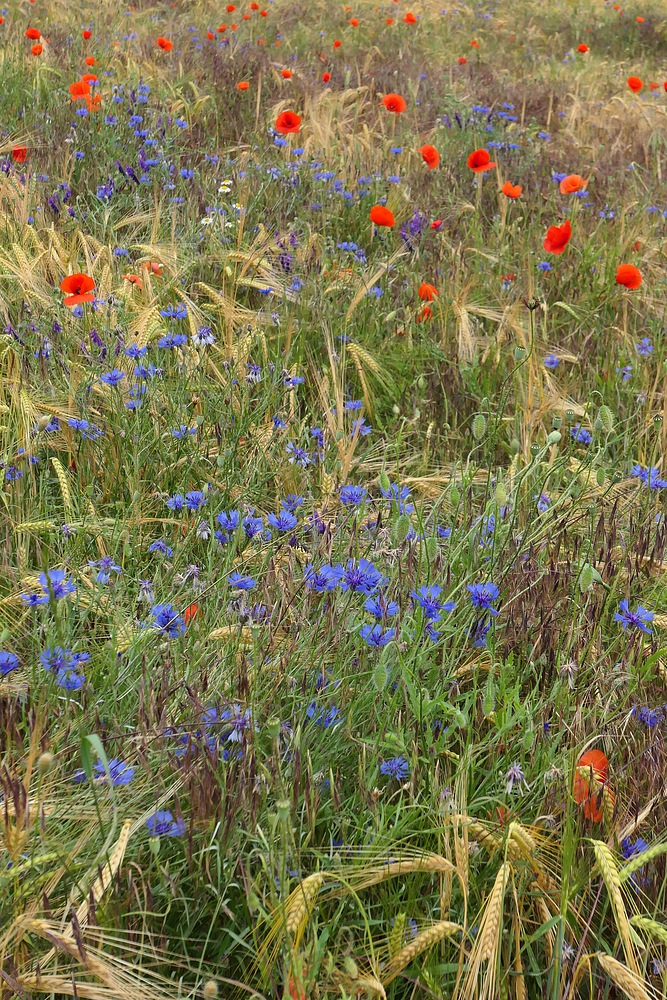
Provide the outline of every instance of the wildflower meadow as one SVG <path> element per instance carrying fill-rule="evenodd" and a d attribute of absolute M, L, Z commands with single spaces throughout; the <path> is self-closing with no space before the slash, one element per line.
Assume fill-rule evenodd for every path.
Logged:
<path fill-rule="evenodd" d="M 656 1000 L 667 995 L 667 7 L 662 0 L 487 0 L 450 6 L 447 0 L 267 0 L 260 2 L 7 0 L 0 24 L 0 996 L 114 1000 L 377 998 L 393 1000 Z"/>

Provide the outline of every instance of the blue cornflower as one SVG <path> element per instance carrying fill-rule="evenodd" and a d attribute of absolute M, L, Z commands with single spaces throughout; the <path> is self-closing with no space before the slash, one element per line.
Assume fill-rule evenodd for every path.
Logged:
<path fill-rule="evenodd" d="M 79 690 L 85 682 L 85 676 L 75 671 L 67 670 L 57 672 L 55 680 L 58 686 L 66 690 Z"/>
<path fill-rule="evenodd" d="M 537 269 L 542 272 L 547 272 L 552 270 L 553 266 L 550 261 L 542 261 L 537 263 Z"/>
<path fill-rule="evenodd" d="M 350 434 L 352 437 L 356 435 L 363 437 L 370 435 L 373 429 L 371 425 L 367 424 L 363 416 L 353 421 L 350 430 Z"/>
<path fill-rule="evenodd" d="M 387 617 L 395 616 L 399 610 L 399 606 L 397 602 L 389 601 L 380 593 L 375 597 L 371 597 L 364 603 L 364 609 L 376 618 L 381 620 Z"/>
<path fill-rule="evenodd" d="M 456 606 L 455 601 L 440 602 L 439 598 L 442 592 L 442 588 L 438 585 L 432 585 L 430 586 L 422 586 L 416 591 L 411 591 L 410 594 L 415 604 L 417 604 L 423 609 L 424 615 L 428 620 L 433 621 L 439 619 L 442 611 L 451 612 Z"/>
<path fill-rule="evenodd" d="M 88 560 L 88 565 L 99 570 L 95 578 L 97 582 L 105 585 L 109 583 L 112 571 L 119 575 L 121 571 L 120 566 L 116 565 L 111 558 L 107 556 L 95 561 Z"/>
<path fill-rule="evenodd" d="M 170 333 L 158 339 L 157 346 L 161 348 L 170 349 L 180 347 L 187 343 L 187 335 L 183 334 Z"/>
<path fill-rule="evenodd" d="M 232 510 L 228 511 L 223 511 L 218 514 L 215 521 L 220 525 L 223 531 L 231 533 L 238 528 L 241 522 L 241 513 L 237 510 Z"/>
<path fill-rule="evenodd" d="M 317 724 L 326 729 L 331 727 L 338 723 L 343 721 L 340 711 L 337 706 L 331 705 L 327 710 L 318 707 L 315 700 L 308 705 L 306 712 L 307 716 Z"/>
<path fill-rule="evenodd" d="M 254 516 L 254 510 L 250 510 L 247 515 L 243 520 L 243 526 L 246 536 L 250 539 L 262 533 L 264 526 L 262 516 Z"/>
<path fill-rule="evenodd" d="M 154 624 L 157 629 L 173 638 L 184 632 L 186 627 L 184 619 L 172 605 L 168 603 L 158 604 L 151 608 L 150 614 L 154 619 Z"/>
<path fill-rule="evenodd" d="M 349 559 L 345 567 L 337 566 L 334 572 L 338 572 L 340 585 L 343 591 L 351 590 L 371 596 L 386 580 L 377 568 L 363 557 L 357 564 L 354 559 Z"/>
<path fill-rule="evenodd" d="M 257 581 L 252 578 L 253 577 L 244 576 L 235 571 L 230 574 L 228 578 L 228 583 L 232 586 L 240 590 L 248 591 L 252 589 L 257 585 Z"/>
<path fill-rule="evenodd" d="M 487 636 L 492 624 L 479 621 L 470 629 L 469 636 L 473 641 L 473 646 L 476 648 L 486 648 L 487 644 Z"/>
<path fill-rule="evenodd" d="M 409 488 L 405 486 L 402 487 L 395 483 L 390 483 L 388 489 L 381 488 L 381 493 L 384 498 L 397 503 L 400 513 L 410 514 L 415 511 L 414 504 L 405 502 L 411 497 Z"/>
<path fill-rule="evenodd" d="M 180 427 L 172 429 L 172 437 L 179 439 L 184 439 L 197 433 L 198 428 L 195 426 L 189 428 L 185 425 L 181 424 Z"/>
<path fill-rule="evenodd" d="M 295 513 L 298 508 L 305 502 L 304 497 L 294 494 L 289 494 L 282 502 L 283 509 L 291 513 Z"/>
<path fill-rule="evenodd" d="M 185 503 L 188 510 L 197 510 L 207 503 L 207 496 L 201 491 L 191 491 L 186 493 L 185 498 Z"/>
<path fill-rule="evenodd" d="M 622 381 L 627 382 L 631 379 L 633 371 L 633 365 L 629 364 L 620 369 L 616 367 L 616 372 L 621 374 L 622 378 Z"/>
<path fill-rule="evenodd" d="M 119 759 L 112 759 L 108 761 L 108 769 L 112 785 L 116 786 L 129 785 L 133 779 L 135 773 L 135 769 L 129 766 L 126 762 Z M 99 760 L 94 767 L 94 775 L 96 780 L 104 783 L 107 779 L 107 774 L 103 763 Z"/>
<path fill-rule="evenodd" d="M 383 631 L 381 624 L 370 625 L 366 624 L 361 627 L 360 632 L 360 636 L 371 646 L 377 648 L 383 647 L 393 640 L 396 635 L 396 630 L 392 628 Z"/>
<path fill-rule="evenodd" d="M 574 441 L 587 445 L 592 441 L 592 436 L 589 431 L 584 428 L 578 422 L 571 428 L 570 433 Z"/>
<path fill-rule="evenodd" d="M 653 728 L 663 722 L 665 717 L 664 709 L 660 707 L 652 709 L 647 706 L 638 707 L 636 705 L 632 710 L 631 714 L 649 728 Z"/>
<path fill-rule="evenodd" d="M 0 650 L 0 676 L 5 676 L 17 669 L 19 665 L 19 661 L 17 655 L 12 652 L 4 650 Z"/>
<path fill-rule="evenodd" d="M 76 592 L 76 587 L 71 578 L 67 577 L 64 570 L 54 569 L 38 574 L 38 582 L 43 592 L 42 594 L 21 594 L 21 599 L 28 605 L 41 605 L 48 604 L 51 599 L 58 600 L 69 594 Z"/>
<path fill-rule="evenodd" d="M 346 485 L 341 488 L 339 496 L 340 500 L 343 505 L 357 506 L 363 503 L 367 496 L 367 490 L 360 486 L 350 485 Z"/>
<path fill-rule="evenodd" d="M 654 613 L 649 611 L 639 604 L 635 612 L 629 611 L 629 603 L 626 598 L 625 600 L 620 601 L 619 612 L 615 612 L 614 617 L 614 621 L 619 621 L 626 630 L 628 626 L 632 626 L 648 634 L 652 634 L 652 630 L 646 627 L 646 623 L 653 621 L 654 617 Z"/>
<path fill-rule="evenodd" d="M 621 841 L 621 852 L 624 858 L 628 859 L 649 849 L 649 844 L 642 838 L 639 836 L 633 844 L 628 837 Z"/>
<path fill-rule="evenodd" d="M 650 489 L 659 489 L 667 487 L 667 480 L 661 479 L 659 469 L 656 467 L 644 468 L 636 463 L 631 470 L 631 476 L 638 478 Z"/>
<path fill-rule="evenodd" d="M 170 811 L 166 810 L 159 810 L 152 816 L 146 820 L 146 826 L 151 836 L 155 837 L 164 836 L 174 837 L 181 836 L 185 833 L 185 823 L 182 818 L 174 819 Z"/>
<path fill-rule="evenodd" d="M 317 571 L 312 564 L 309 564 L 304 571 L 304 580 L 309 589 L 313 590 L 319 593 L 332 590 L 337 586 L 340 581 L 342 571 L 342 567 L 335 568 L 328 564 L 324 564 Z"/>
<path fill-rule="evenodd" d="M 298 523 L 297 516 L 286 510 L 283 510 L 277 514 L 270 513 L 267 518 L 268 523 L 277 530 L 283 532 L 292 530 Z"/>
<path fill-rule="evenodd" d="M 139 347 L 135 342 L 133 344 L 126 348 L 124 353 L 128 357 L 135 360 L 144 356 L 147 352 L 147 346 Z"/>
<path fill-rule="evenodd" d="M 117 386 L 125 377 L 125 372 L 115 368 L 111 371 L 100 375 L 100 381 L 111 386 Z"/>
<path fill-rule="evenodd" d="M 174 495 L 166 500 L 166 504 L 171 510 L 178 511 L 182 510 L 185 504 L 185 497 L 180 493 Z"/>
<path fill-rule="evenodd" d="M 478 608 L 489 611 L 494 616 L 500 613 L 490 605 L 499 597 L 499 588 L 493 582 L 487 582 L 483 584 L 468 584 L 467 588 L 470 594 L 473 605 Z"/>
<path fill-rule="evenodd" d="M 410 775 L 410 767 L 406 758 L 399 756 L 397 757 L 383 761 L 380 766 L 380 773 L 400 781 L 406 778 Z"/>
<path fill-rule="evenodd" d="M 173 550 L 167 543 L 160 539 L 154 541 L 149 545 L 148 550 L 151 554 L 157 552 L 166 556 L 169 558 L 173 555 Z"/>
<path fill-rule="evenodd" d="M 635 344 L 635 348 L 637 352 L 640 356 L 647 357 L 653 352 L 653 346 L 652 346 L 649 338 L 642 338 L 638 344 Z"/>
<path fill-rule="evenodd" d="M 552 502 L 549 496 L 545 493 L 541 493 L 537 498 L 537 510 L 541 513 L 545 513 L 550 507 Z"/>
<path fill-rule="evenodd" d="M 198 347 L 204 347 L 209 346 L 215 343 L 215 337 L 210 326 L 201 326 L 192 337 L 193 343 Z"/>
<path fill-rule="evenodd" d="M 286 446 L 286 450 L 290 456 L 288 461 L 292 464 L 296 464 L 303 468 L 305 468 L 312 463 L 312 459 L 309 453 L 303 448 L 290 441 Z"/>
<path fill-rule="evenodd" d="M 185 305 L 181 303 L 176 306 L 170 306 L 160 311 L 160 316 L 167 318 L 177 319 L 182 320 L 187 318 L 187 309 Z"/>
<path fill-rule="evenodd" d="M 546 356 L 543 363 L 546 368 L 553 370 L 559 365 L 560 359 L 552 353 Z"/>

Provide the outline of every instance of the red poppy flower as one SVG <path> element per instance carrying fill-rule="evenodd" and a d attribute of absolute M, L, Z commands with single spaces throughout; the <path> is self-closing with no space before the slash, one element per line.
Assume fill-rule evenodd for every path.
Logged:
<path fill-rule="evenodd" d="M 171 51 L 173 48 L 173 42 L 165 37 L 159 36 L 156 43 L 163 51 Z"/>
<path fill-rule="evenodd" d="M 268 11 L 264 10 L 260 11 L 260 16 L 263 17 L 267 17 L 268 15 Z"/>
<path fill-rule="evenodd" d="M 217 33 L 221 33 L 226 31 L 227 29 L 227 24 L 220 24 L 217 29 Z"/>
<path fill-rule="evenodd" d="M 433 314 L 431 307 L 427 305 L 418 313 L 416 319 L 417 323 L 421 323 L 426 321 L 432 318 Z"/>
<path fill-rule="evenodd" d="M 237 90 L 241 91 L 245 91 L 249 89 L 250 85 L 248 81 L 239 81 L 236 86 Z"/>
<path fill-rule="evenodd" d="M 324 72 L 321 78 L 324 83 L 328 83 L 329 82 L 331 78 L 331 74 L 328 72 Z"/>
<path fill-rule="evenodd" d="M 633 93 L 637 93 L 641 91 L 643 87 L 643 82 L 640 77 L 634 76 L 629 76 L 627 80 L 628 86 Z"/>
<path fill-rule="evenodd" d="M 90 87 L 86 81 L 78 80 L 73 83 L 68 87 L 73 101 L 83 98 L 90 94 Z"/>
<path fill-rule="evenodd" d="M 589 51 L 589 47 L 584 43 L 580 43 L 577 48 L 578 53 L 586 53 Z"/>
<path fill-rule="evenodd" d="M 641 16 L 637 16 L 636 18 L 636 22 L 639 23 L 644 23 L 645 19 Z"/>
<path fill-rule="evenodd" d="M 392 18 L 386 18 L 386 24 L 390 26 L 394 24 L 394 19 Z"/>
<path fill-rule="evenodd" d="M 82 75 L 81 80 L 82 83 L 89 86 L 93 83 L 99 83 L 98 78 L 95 74 L 91 73 L 86 74 Z"/>
<path fill-rule="evenodd" d="M 286 79 L 291 79 L 293 74 L 292 74 L 291 70 L 287 69 L 283 69 L 281 72 L 282 77 Z"/>
<path fill-rule="evenodd" d="M 403 113 L 406 109 L 407 105 L 405 99 L 401 96 L 391 92 L 383 97 L 382 102 L 387 110 L 394 113 Z"/>
<path fill-rule="evenodd" d="M 39 30 L 35 28 L 28 28 L 25 32 L 25 37 L 33 41 L 40 40 L 41 34 Z"/>
<path fill-rule="evenodd" d="M 467 64 L 468 60 L 465 56 L 462 56 L 458 58 L 458 63 L 459 65 L 463 65 Z"/>
<path fill-rule="evenodd" d="M 571 225 L 568 219 L 562 225 L 549 227 L 543 243 L 545 251 L 557 255 L 563 253 L 571 237 Z"/>
<path fill-rule="evenodd" d="M 200 609 L 198 603 L 192 603 L 185 609 L 184 614 L 184 618 L 186 625 L 190 623 L 197 615 Z"/>
<path fill-rule="evenodd" d="M 143 283 L 141 279 L 138 275 L 134 274 L 124 274 L 122 276 L 123 280 L 127 281 L 131 284 L 143 289 Z"/>
<path fill-rule="evenodd" d="M 207 39 L 209 40 L 213 40 L 214 38 L 215 37 L 213 32 L 209 31 L 207 33 Z"/>
<path fill-rule="evenodd" d="M 34 56 L 38 56 L 42 54 L 43 50 L 43 46 L 40 44 L 36 44 L 32 46 L 31 51 Z"/>
<path fill-rule="evenodd" d="M 76 273 L 65 278 L 60 284 L 60 288 L 66 295 L 64 302 L 64 306 L 74 306 L 80 303 L 93 301 L 95 296 L 92 293 L 95 283 L 91 276 L 81 273 Z"/>
<path fill-rule="evenodd" d="M 236 10 L 236 6 L 232 4 L 228 4 L 230 5 L 227 5 L 227 12 L 230 13 L 234 12 Z"/>
<path fill-rule="evenodd" d="M 511 199 L 518 199 L 521 195 L 523 190 L 521 185 L 514 185 L 507 181 L 502 185 L 502 193 L 507 197 Z"/>
<path fill-rule="evenodd" d="M 417 19 L 415 15 L 411 12 L 407 12 L 403 19 L 404 23 L 413 24 L 417 23 Z"/>
<path fill-rule="evenodd" d="M 334 41 L 333 44 L 334 49 L 338 49 L 342 44 L 341 40 L 338 40 L 338 39 Z"/>
<path fill-rule="evenodd" d="M 489 152 L 485 149 L 478 149 L 469 155 L 467 162 L 468 167 L 476 173 L 484 172 L 495 167 L 496 163 L 491 161 Z"/>
<path fill-rule="evenodd" d="M 429 170 L 437 168 L 440 162 L 440 155 L 434 146 L 427 144 L 419 148 L 421 155 Z"/>
<path fill-rule="evenodd" d="M 667 81 L 665 81 L 663 85 L 665 90 L 666 92 L 667 90 Z"/>
<path fill-rule="evenodd" d="M 82 33 L 82 37 L 86 40 L 90 39 L 92 35 L 92 34 L 91 30 L 85 29 Z"/>
<path fill-rule="evenodd" d="M 377 227 L 393 227 L 395 224 L 395 219 L 393 213 L 383 205 L 374 205 L 370 212 L 370 219 Z"/>
<path fill-rule="evenodd" d="M 250 9 L 254 11 L 258 11 L 259 9 L 259 4 L 253 0 L 250 5 Z"/>
<path fill-rule="evenodd" d="M 659 85 L 656 81 L 651 81 L 649 86 L 652 91 L 658 90 L 659 89 Z"/>
<path fill-rule="evenodd" d="M 559 189 L 562 194 L 569 194 L 577 192 L 586 186 L 586 183 L 580 175 L 572 174 L 563 178 L 560 182 Z"/>
<path fill-rule="evenodd" d="M 26 146 L 17 146 L 12 149 L 12 156 L 15 161 L 21 163 L 25 162 L 27 158 L 28 151 Z"/>
<path fill-rule="evenodd" d="M 476 40 L 472 40 L 470 44 L 471 44 L 472 47 L 478 48 L 479 46 L 479 42 Z"/>
<path fill-rule="evenodd" d="M 93 66 L 95 63 L 95 58 L 91 56 L 89 56 L 85 58 L 85 64 L 89 66 Z"/>
<path fill-rule="evenodd" d="M 421 299 L 425 301 L 433 301 L 437 298 L 439 294 L 435 286 L 426 282 L 422 282 L 418 290 L 418 294 Z"/>
<path fill-rule="evenodd" d="M 247 13 L 246 13 L 242 15 L 242 18 L 247 21 L 251 19 L 251 15 Z"/>
<path fill-rule="evenodd" d="M 631 264 L 622 264 L 617 269 L 615 278 L 615 282 L 629 289 L 634 290 L 641 286 L 643 279 L 641 272 L 637 267 Z"/>
<path fill-rule="evenodd" d="M 150 271 L 157 276 L 160 277 L 162 276 L 162 265 L 158 263 L 154 262 L 144 262 L 142 265 L 143 269 Z"/>
<path fill-rule="evenodd" d="M 442 226 L 443 225 L 443 221 L 439 219 L 435 219 L 430 225 L 431 230 L 435 230 L 435 231 L 439 230 Z"/>
<path fill-rule="evenodd" d="M 576 802 L 582 805 L 585 817 L 599 823 L 603 817 L 600 807 L 603 786 L 607 782 L 609 762 L 604 753 L 596 749 L 592 749 L 583 754 L 577 765 L 577 770 L 583 769 L 588 772 L 585 776 L 576 774 L 573 786 L 573 796 Z"/>
<path fill-rule="evenodd" d="M 90 95 L 85 98 L 88 111 L 93 111 L 97 110 L 101 103 L 102 99 L 101 94 L 97 94 L 93 95 Z"/>
<path fill-rule="evenodd" d="M 275 123 L 275 130 L 282 134 L 299 133 L 301 124 L 301 117 L 293 111 L 284 111 L 277 116 Z"/>
<path fill-rule="evenodd" d="M 359 22 L 357 18 L 354 18 L 350 19 L 349 24 L 354 27 L 355 27 L 359 26 Z"/>

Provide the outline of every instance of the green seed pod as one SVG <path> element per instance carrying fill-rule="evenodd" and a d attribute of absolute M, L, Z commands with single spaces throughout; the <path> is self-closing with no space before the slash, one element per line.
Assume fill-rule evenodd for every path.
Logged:
<path fill-rule="evenodd" d="M 598 419 L 602 428 L 607 433 L 612 433 L 614 422 L 614 416 L 611 410 L 608 406 L 604 405 L 600 407 L 598 414 Z"/>
<path fill-rule="evenodd" d="M 560 430 L 562 423 L 562 417 L 554 416 L 552 420 L 552 426 L 554 430 Z"/>
<path fill-rule="evenodd" d="M 275 717 L 270 717 L 267 721 L 267 730 L 269 737 L 273 740 L 277 739 L 280 733 L 280 719 L 274 716 Z"/>
<path fill-rule="evenodd" d="M 573 410 L 569 409 L 565 412 L 565 418 L 569 424 L 570 423 L 573 422 L 575 418 L 575 414 Z"/>
<path fill-rule="evenodd" d="M 525 348 L 521 347 L 517 347 L 513 350 L 515 361 L 519 362 L 523 360 L 526 356 L 526 352 Z"/>
<path fill-rule="evenodd" d="M 560 442 L 562 435 L 558 430 L 554 430 L 548 435 L 547 439 L 547 443 L 549 446 L 557 444 Z"/>
<path fill-rule="evenodd" d="M 538 455 L 540 451 L 540 447 L 538 443 L 533 443 L 530 447 L 530 454 L 534 457 Z"/>
<path fill-rule="evenodd" d="M 423 392 L 426 388 L 427 384 L 426 378 L 422 375 L 418 378 L 417 385 L 419 390 Z"/>
<path fill-rule="evenodd" d="M 225 464 L 225 460 L 224 456 L 220 455 L 218 455 L 216 459 L 216 464 L 218 468 L 223 468 Z"/>
<path fill-rule="evenodd" d="M 409 516 L 406 514 L 402 514 L 397 519 L 392 527 L 391 536 L 394 546 L 398 546 L 402 544 L 407 537 L 411 527 L 411 522 Z"/>
<path fill-rule="evenodd" d="M 38 768 L 39 775 L 45 775 L 53 768 L 55 761 L 53 754 L 49 752 L 44 752 L 39 757 L 37 762 Z"/>
<path fill-rule="evenodd" d="M 43 431 L 47 427 L 51 420 L 51 416 L 47 414 L 40 417 L 37 422 L 37 431 L 39 432 Z"/>
<path fill-rule="evenodd" d="M 479 413 L 473 418 L 472 429 L 473 436 L 476 441 L 479 441 L 483 438 L 486 431 L 486 419 L 483 414 Z"/>

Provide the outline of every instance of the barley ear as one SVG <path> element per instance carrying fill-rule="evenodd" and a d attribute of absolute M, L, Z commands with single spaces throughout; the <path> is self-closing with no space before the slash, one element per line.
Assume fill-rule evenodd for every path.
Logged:
<path fill-rule="evenodd" d="M 596 859 L 609 896 L 619 935 L 622 943 L 626 961 L 633 973 L 638 974 L 639 968 L 634 948 L 631 929 L 622 895 L 620 874 L 614 857 L 607 845 L 600 841 L 593 841 L 593 846 Z"/>
<path fill-rule="evenodd" d="M 600 966 L 614 983 L 632 1000 L 650 1000 L 650 995 L 645 981 L 639 974 L 632 971 L 625 965 L 611 956 L 603 953 L 598 953 L 596 957 Z"/>
<path fill-rule="evenodd" d="M 383 983 L 385 987 L 409 965 L 417 956 L 430 949 L 443 938 L 463 930 L 461 925 L 448 921 L 439 921 L 420 933 L 391 958 L 387 966 L 386 973 L 383 978 Z"/>

